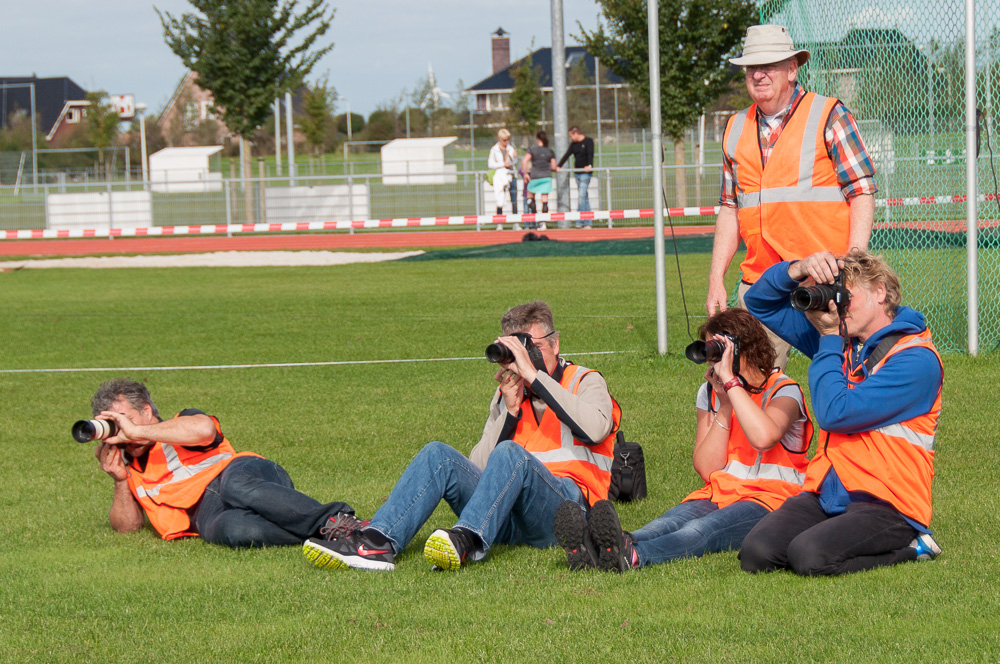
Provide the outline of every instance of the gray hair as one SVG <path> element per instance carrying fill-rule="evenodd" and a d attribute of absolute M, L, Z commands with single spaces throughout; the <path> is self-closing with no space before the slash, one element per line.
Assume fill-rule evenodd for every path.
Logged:
<path fill-rule="evenodd" d="M 504 314 L 501 321 L 501 327 L 504 335 L 509 335 L 515 332 L 526 332 L 531 325 L 536 324 L 540 325 L 547 334 L 555 331 L 552 311 L 545 301 L 535 301 L 513 307 Z"/>
<path fill-rule="evenodd" d="M 95 416 L 101 412 L 109 410 L 112 404 L 120 399 L 124 399 L 130 406 L 140 411 L 148 404 L 151 408 L 153 416 L 159 418 L 158 408 L 152 400 L 149 390 L 143 383 L 124 378 L 117 378 L 102 383 L 92 398 L 91 402 L 92 412 Z"/>

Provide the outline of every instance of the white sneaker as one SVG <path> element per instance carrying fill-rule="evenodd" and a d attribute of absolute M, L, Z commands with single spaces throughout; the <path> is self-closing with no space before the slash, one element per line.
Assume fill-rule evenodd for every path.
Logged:
<path fill-rule="evenodd" d="M 497 224 L 496 226 L 496 230 L 498 231 L 502 231 L 503 229 L 503 224 Z"/>
<path fill-rule="evenodd" d="M 538 227 L 538 230 L 543 231 L 547 230 L 547 226 L 545 222 L 541 222 Z"/>
<path fill-rule="evenodd" d="M 514 223 L 513 226 L 513 230 L 516 231 L 521 231 L 522 229 L 521 225 L 518 223 Z"/>

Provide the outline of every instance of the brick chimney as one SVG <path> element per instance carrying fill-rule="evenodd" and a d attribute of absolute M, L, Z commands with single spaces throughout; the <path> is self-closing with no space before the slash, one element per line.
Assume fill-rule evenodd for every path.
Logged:
<path fill-rule="evenodd" d="M 493 75 L 511 66 L 510 65 L 510 46 L 509 33 L 505 31 L 500 27 L 493 35 L 491 40 L 492 50 L 492 55 Z"/>

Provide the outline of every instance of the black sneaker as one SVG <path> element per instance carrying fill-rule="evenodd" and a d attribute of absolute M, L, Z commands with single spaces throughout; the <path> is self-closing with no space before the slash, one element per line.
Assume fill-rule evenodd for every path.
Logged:
<path fill-rule="evenodd" d="M 362 569 L 380 571 L 394 571 L 394 555 L 390 544 L 379 545 L 374 542 L 361 531 L 357 530 L 347 536 L 332 540 L 310 538 L 303 544 L 303 554 L 314 565 L 323 569 Z"/>
<path fill-rule="evenodd" d="M 638 567 L 638 556 L 630 536 L 622 531 L 618 516 L 611 502 L 607 500 L 600 500 L 591 509 L 589 517 L 589 528 L 598 551 L 598 558 L 597 565 L 601 570 L 623 572 Z"/>
<path fill-rule="evenodd" d="M 367 527 L 370 523 L 370 519 L 359 519 L 353 514 L 343 512 L 339 512 L 329 518 L 325 526 L 320 529 L 319 534 L 322 539 L 331 540 L 339 539 L 348 536 L 357 531 Z"/>
<path fill-rule="evenodd" d="M 438 529 L 433 532 L 426 542 L 424 552 L 425 558 L 440 570 L 449 571 L 458 571 L 468 554 L 475 546 L 475 536 L 470 532 L 460 529 Z"/>
<path fill-rule="evenodd" d="M 566 500 L 557 508 L 554 519 L 553 528 L 556 539 L 566 552 L 568 564 L 571 570 L 577 570 L 597 567 L 598 561 L 598 552 L 592 540 L 585 513 L 580 505 L 571 500 Z"/>

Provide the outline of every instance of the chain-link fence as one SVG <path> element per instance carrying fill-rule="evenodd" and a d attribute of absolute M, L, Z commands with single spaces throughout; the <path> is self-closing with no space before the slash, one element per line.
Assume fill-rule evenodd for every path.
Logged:
<path fill-rule="evenodd" d="M 902 278 L 905 302 L 925 312 L 940 350 L 959 351 L 967 350 L 967 282 L 965 208 L 965 4 L 908 0 L 845 0 L 834 3 L 787 0 L 765 3 L 760 21 L 787 26 L 797 47 L 810 49 L 811 59 L 799 74 L 806 89 L 841 99 L 854 114 L 877 169 L 876 223 L 871 242 L 872 250 L 883 253 Z M 996 230 L 1000 213 L 994 151 L 994 95 L 1000 94 L 1000 72 L 994 62 L 1000 58 L 1000 0 L 979 0 L 976 4 L 976 79 L 981 151 L 978 156 L 979 220 L 979 348 L 986 353 L 1000 347 L 1000 239 Z"/>

